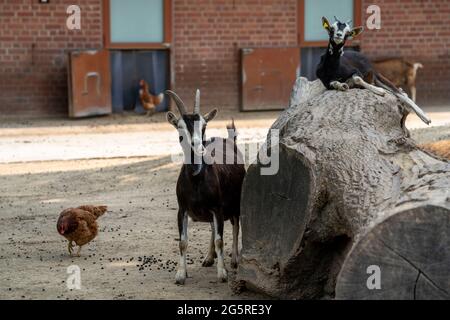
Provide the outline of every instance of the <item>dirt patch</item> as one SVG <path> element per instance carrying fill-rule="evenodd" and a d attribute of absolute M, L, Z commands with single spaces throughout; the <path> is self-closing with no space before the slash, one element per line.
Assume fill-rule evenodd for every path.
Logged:
<path fill-rule="evenodd" d="M 426 129 L 420 129 L 412 130 L 411 132 L 411 136 L 420 144 L 435 142 L 443 140 L 450 140 L 450 125 L 446 126 L 444 126 L 434 127 Z"/>
<path fill-rule="evenodd" d="M 208 224 L 191 223 L 189 230 L 190 236 L 188 266 L 189 277 L 185 287 L 175 285 L 174 280 L 178 258 L 178 233 L 176 223 L 177 204 L 175 193 L 175 184 L 179 170 L 178 165 L 172 164 L 169 157 L 153 158 L 96 160 L 33 163 L 29 164 L 0 165 L 0 299 L 206 299 L 259 298 L 254 295 L 245 294 L 234 297 L 227 284 L 216 282 L 216 268 L 202 268 L 201 264 L 208 247 L 210 233 Z M 98 238 L 83 248 L 81 258 L 68 257 L 66 241 L 56 231 L 56 222 L 60 211 L 64 208 L 77 206 L 82 204 L 105 204 L 109 206 L 109 212 L 99 220 L 100 231 Z M 81 268 L 82 291 L 71 291 L 66 288 L 67 268 L 72 265 L 77 265 Z M 227 222 L 225 232 L 226 264 L 230 264 L 231 242 L 231 227 Z"/>

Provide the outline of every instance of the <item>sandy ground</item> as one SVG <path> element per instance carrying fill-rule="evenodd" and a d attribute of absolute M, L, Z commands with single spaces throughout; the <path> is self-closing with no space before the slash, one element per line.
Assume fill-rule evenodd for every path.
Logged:
<path fill-rule="evenodd" d="M 162 116 L 152 120 L 133 117 L 113 117 L 78 121 L 58 120 L 40 120 L 0 121 L 0 299 L 235 299 L 262 298 L 249 293 L 234 297 L 227 284 L 217 283 L 215 267 L 202 269 L 201 262 L 207 250 L 210 234 L 208 225 L 191 223 L 189 231 L 190 238 L 188 268 L 189 277 L 185 286 L 176 286 L 174 281 L 178 252 L 176 218 L 177 208 L 175 188 L 179 165 L 171 160 L 170 152 L 176 138 L 168 124 L 164 123 Z M 56 221 L 61 210 L 84 204 L 107 204 L 110 212 L 99 220 L 101 231 L 93 242 L 84 247 L 80 258 L 68 257 L 66 241 L 56 232 Z M 242 114 L 237 116 L 237 125 L 243 132 L 243 139 L 252 142 L 259 140 L 276 117 L 276 113 Z M 421 142 L 450 138 L 450 126 L 414 131 L 413 136 Z M 66 286 L 67 268 L 72 265 L 80 266 L 82 286 L 81 290 L 69 291 Z M 227 222 L 225 233 L 226 264 L 229 265 L 231 248 L 231 228 Z M 223 128 L 229 118 L 227 114 L 211 125 L 212 131 L 224 135 Z M 442 112 L 432 116 L 437 121 L 450 122 Z M 96 152 L 82 151 L 71 160 L 66 156 L 84 148 L 92 149 Z M 152 148 L 142 147 L 157 140 L 160 146 Z M 421 127 L 413 118 L 408 124 L 412 127 Z M 116 152 L 109 140 L 115 141 L 120 152 Z M 17 152 L 31 147 L 32 152 Z M 134 149 L 143 151 L 129 155 Z M 75 143 L 75 149 L 68 148 Z"/>
<path fill-rule="evenodd" d="M 76 123 L 65 120 L 28 120 L 24 122 L 6 122 L 0 132 L 0 144 L 3 157 L 0 162 L 0 299 L 234 299 L 261 298 L 256 295 L 245 293 L 237 297 L 232 294 L 227 284 L 216 282 L 216 267 L 202 268 L 201 263 L 207 250 L 210 236 L 209 224 L 191 224 L 189 230 L 188 270 L 189 276 L 185 286 L 175 286 L 174 280 L 178 258 L 178 234 L 176 222 L 177 207 L 175 185 L 180 165 L 171 161 L 170 147 L 178 138 L 169 125 L 161 121 L 154 123 L 141 123 L 113 117 L 109 119 L 90 119 Z M 61 209 L 84 204 L 107 204 L 109 213 L 99 220 L 101 230 L 98 237 L 84 248 L 80 258 L 68 257 L 66 241 L 56 231 L 56 222 Z M 272 118 L 262 120 L 254 119 L 248 121 L 244 118 L 237 121 L 244 135 L 252 136 L 249 127 L 264 134 Z M 66 288 L 67 268 L 72 265 L 80 266 L 82 289 L 71 291 Z M 226 265 L 230 264 L 231 242 L 231 226 L 227 222 L 225 232 Z M 219 120 L 211 126 L 211 134 L 226 135 L 225 125 L 228 120 Z M 32 150 L 22 154 L 19 150 L 21 145 Z M 88 158 L 84 160 L 67 160 L 70 156 Z M 160 147 L 145 148 L 157 140 Z M 120 151 L 116 152 L 111 148 L 115 144 Z M 95 152 L 86 152 L 83 148 L 91 149 Z M 58 158 L 62 160 L 41 161 Z"/>
<path fill-rule="evenodd" d="M 215 268 L 202 268 L 201 263 L 208 246 L 210 232 L 206 224 L 191 224 L 189 232 L 190 239 L 188 267 L 189 277 L 185 287 L 174 285 L 175 265 L 178 260 L 178 233 L 176 225 L 177 206 L 174 187 L 179 168 L 171 164 L 168 157 L 151 158 L 95 160 L 36 163 L 28 165 L 0 165 L 1 216 L 0 221 L 0 298 L 16 299 L 234 299 L 226 283 L 217 283 Z M 98 238 L 84 248 L 80 258 L 70 258 L 67 253 L 66 241 L 56 233 L 56 222 L 59 212 L 64 208 L 91 203 L 109 205 L 110 212 L 99 220 L 101 228 Z M 67 268 L 72 265 L 77 265 L 81 268 L 82 290 L 70 291 L 66 288 Z M 227 223 L 225 238 L 226 253 L 231 252 L 230 227 Z M 225 263 L 229 264 L 230 259 L 227 255 Z"/>

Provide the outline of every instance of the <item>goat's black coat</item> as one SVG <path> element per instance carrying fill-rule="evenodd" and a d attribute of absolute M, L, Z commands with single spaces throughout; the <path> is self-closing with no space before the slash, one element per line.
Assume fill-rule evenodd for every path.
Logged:
<path fill-rule="evenodd" d="M 184 164 L 181 169 L 177 184 L 177 196 L 179 207 L 178 221 L 180 229 L 182 226 L 182 219 L 186 211 L 193 221 L 206 222 L 213 222 L 213 211 L 219 221 L 225 221 L 230 219 L 233 224 L 233 217 L 239 217 L 240 213 L 240 201 L 242 184 L 245 176 L 245 167 L 242 161 L 231 164 L 206 164 L 203 158 L 200 173 L 194 176 L 193 174 L 198 168 L 198 164 Z M 243 158 L 237 148 L 234 139 L 230 138 L 228 139 L 214 138 L 205 143 L 206 154 L 213 154 L 217 160 L 225 158 L 227 153 L 232 153 L 235 160 Z M 219 223 L 219 228 L 223 229 L 223 223 Z M 218 146 L 223 146 L 223 149 L 214 149 Z M 217 230 L 220 234 L 224 230 Z M 211 150 L 215 150 L 214 154 Z"/>
<path fill-rule="evenodd" d="M 331 26 L 326 17 L 322 17 L 322 22 L 323 26 L 327 31 L 329 35 L 329 41 L 327 51 L 322 56 L 319 64 L 316 70 L 316 74 L 326 88 L 330 90 L 334 89 L 345 91 L 354 87 L 366 88 L 379 95 L 384 95 L 387 91 L 392 93 L 403 102 L 410 106 L 425 123 L 429 124 L 431 121 L 422 110 L 409 99 L 405 93 L 394 85 L 391 81 L 375 70 L 368 58 L 364 55 L 358 52 L 350 51 L 344 53 L 344 46 L 348 38 L 357 36 L 363 31 L 363 27 L 350 29 L 349 23 L 341 23 L 335 16 L 336 22 Z"/>
<path fill-rule="evenodd" d="M 322 56 L 316 70 L 316 75 L 321 81 L 327 89 L 333 89 L 330 85 L 332 81 L 337 81 L 344 83 L 350 79 L 355 75 L 359 76 L 366 82 L 380 86 L 392 92 L 399 93 L 399 89 L 386 78 L 375 70 L 369 59 L 363 54 L 359 52 L 350 50 L 344 52 L 345 40 L 342 44 L 337 44 L 332 41 L 333 34 L 331 34 L 327 50 Z"/>
<path fill-rule="evenodd" d="M 355 51 L 343 51 L 344 44 L 338 45 L 330 43 L 326 52 L 322 57 L 316 71 L 316 75 L 322 82 L 326 88 L 331 89 L 330 82 L 337 81 L 344 83 L 355 75 L 357 75 L 364 79 L 372 78 L 373 74 L 373 67 L 370 61 L 362 54 Z"/>

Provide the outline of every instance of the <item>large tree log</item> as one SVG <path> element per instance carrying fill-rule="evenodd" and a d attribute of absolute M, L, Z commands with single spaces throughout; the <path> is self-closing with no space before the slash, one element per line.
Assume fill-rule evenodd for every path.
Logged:
<path fill-rule="evenodd" d="M 365 90 L 355 89 L 347 92 L 325 91 L 320 82 L 310 82 L 300 77 L 294 88 L 290 107 L 281 114 L 272 129 L 280 130 L 280 145 L 267 145 L 272 152 L 279 152 L 279 170 L 276 175 L 268 176 L 261 175 L 262 164 L 256 163 L 250 166 L 244 183 L 241 208 L 243 246 L 237 280 L 251 290 L 256 290 L 277 298 L 311 299 L 332 298 L 379 299 L 450 298 L 450 164 L 419 149 L 410 137 L 404 123 L 409 112 L 391 95 L 380 97 Z M 377 279 L 379 266 L 381 290 L 368 285 Z"/>

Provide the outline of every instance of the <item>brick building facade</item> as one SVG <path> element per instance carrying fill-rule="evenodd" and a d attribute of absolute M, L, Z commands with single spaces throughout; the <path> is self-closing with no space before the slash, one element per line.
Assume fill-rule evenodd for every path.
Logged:
<path fill-rule="evenodd" d="M 378 58 L 400 56 L 423 63 L 424 69 L 420 71 L 417 81 L 419 103 L 445 104 L 449 105 L 450 99 L 450 1 L 446 0 L 379 0 L 375 1 L 363 0 L 363 8 L 375 3 L 382 8 L 382 28 L 376 31 L 366 32 L 361 43 L 361 51 L 365 53 L 372 58 Z"/>
<path fill-rule="evenodd" d="M 67 9 L 74 1 L 68 0 L 53 0 L 47 5 L 38 4 L 38 1 L 22 0 L 0 0 L 0 114 L 51 115 L 60 115 L 67 114 L 67 52 L 76 49 L 101 48 L 102 44 L 102 10 L 101 1 L 83 0 L 76 1 L 83 8 L 82 29 L 71 31 L 66 28 Z"/>
<path fill-rule="evenodd" d="M 239 109 L 239 71 L 240 65 L 239 48 L 265 46 L 298 46 L 298 0 L 172 0 L 172 42 L 171 47 L 172 73 L 172 85 L 190 103 L 195 88 L 202 87 L 204 104 Z M 0 0 L 0 115 L 22 114 L 27 115 L 58 115 L 67 114 L 67 71 L 66 57 L 69 50 L 100 48 L 104 46 L 103 29 L 102 0 L 51 0 L 49 4 L 44 5 L 32 0 Z M 419 103 L 441 103 L 450 101 L 450 0 L 361 0 L 361 13 L 364 21 L 366 7 L 375 3 L 382 8 L 382 30 L 366 31 L 360 42 L 361 51 L 373 58 L 401 56 L 422 62 L 425 66 L 418 79 L 418 91 Z M 66 8 L 72 4 L 78 4 L 82 10 L 82 29 L 70 31 L 66 27 Z"/>

